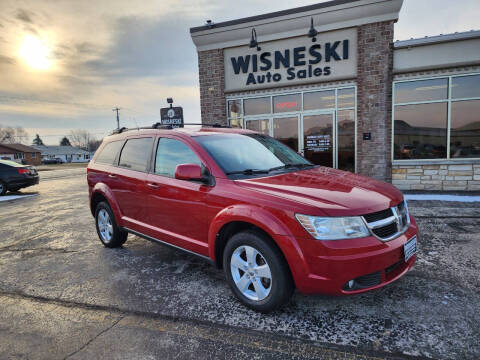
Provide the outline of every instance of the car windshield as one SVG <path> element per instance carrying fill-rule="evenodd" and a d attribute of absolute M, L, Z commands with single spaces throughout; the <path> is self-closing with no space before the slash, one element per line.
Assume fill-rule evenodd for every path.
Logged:
<path fill-rule="evenodd" d="M 217 163 L 227 175 L 236 176 L 251 176 L 259 174 L 267 174 L 273 172 L 295 170 L 315 166 L 300 155 L 282 143 L 268 136 L 257 134 L 223 134 L 219 135 L 214 135 L 198 136 L 195 139 L 210 155 Z"/>

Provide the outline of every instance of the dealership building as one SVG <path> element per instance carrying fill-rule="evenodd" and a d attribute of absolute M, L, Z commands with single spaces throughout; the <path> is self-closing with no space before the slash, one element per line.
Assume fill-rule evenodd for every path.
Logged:
<path fill-rule="evenodd" d="M 403 0 L 335 0 L 312 5 L 219 23 L 208 22 L 203 26 L 191 28 L 190 32 L 198 54 L 202 123 L 219 123 L 256 130 L 275 137 L 317 164 L 352 171 L 372 177 L 389 181 L 402 190 L 480 190 L 480 30 L 399 41 L 394 41 L 394 24 L 398 19 Z"/>

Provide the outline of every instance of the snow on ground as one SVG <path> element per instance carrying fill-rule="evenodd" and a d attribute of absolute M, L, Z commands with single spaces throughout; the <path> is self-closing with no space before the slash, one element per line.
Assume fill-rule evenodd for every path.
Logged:
<path fill-rule="evenodd" d="M 0 202 L 15 200 L 22 198 L 26 198 L 38 195 L 36 194 L 30 194 L 26 195 L 10 195 L 0 196 Z"/>

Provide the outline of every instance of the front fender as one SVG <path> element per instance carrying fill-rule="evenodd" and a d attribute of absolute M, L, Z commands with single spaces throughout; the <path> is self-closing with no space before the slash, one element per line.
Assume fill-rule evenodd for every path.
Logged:
<path fill-rule="evenodd" d="M 305 267 L 306 262 L 298 243 L 288 227 L 278 217 L 261 207 L 243 204 L 240 204 L 227 207 L 218 213 L 211 223 L 208 234 L 209 252 L 209 257 L 216 262 L 215 249 L 215 244 L 217 240 L 217 235 L 222 227 L 226 224 L 237 221 L 249 223 L 256 226 L 266 232 L 278 246 L 285 257 L 295 280 L 300 273 L 304 274 L 308 271 Z"/>
<path fill-rule="evenodd" d="M 116 223 L 119 227 L 123 225 L 121 220 L 122 216 L 119 205 L 116 201 L 112 191 L 106 184 L 102 183 L 97 183 L 92 190 L 91 201 L 91 205 L 92 207 L 92 202 L 94 198 L 95 194 L 100 194 L 105 197 L 111 208 L 114 214 Z M 96 209 L 92 209 L 92 213 L 94 213 Z"/>

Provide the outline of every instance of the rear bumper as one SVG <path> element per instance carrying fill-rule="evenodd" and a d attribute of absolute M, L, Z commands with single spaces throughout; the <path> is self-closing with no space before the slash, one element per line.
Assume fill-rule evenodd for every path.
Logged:
<path fill-rule="evenodd" d="M 416 234 L 418 243 L 418 229 L 413 219 L 410 227 L 405 233 L 390 241 L 383 243 L 374 237 L 326 242 L 318 242 L 312 239 L 297 240 L 298 248 L 302 249 L 302 254 L 298 258 L 287 257 L 294 279 L 297 288 L 301 293 L 308 294 L 320 293 L 334 295 L 352 295 L 380 288 L 402 277 L 406 272 L 412 268 L 416 260 L 415 254 L 406 263 L 404 259 L 403 245 Z M 361 282 L 351 290 L 346 289 L 347 281 L 357 279 Z"/>
<path fill-rule="evenodd" d="M 7 186 L 10 188 L 23 188 L 35 185 L 39 183 L 39 177 L 37 174 L 37 176 L 20 179 L 16 179 L 8 184 Z"/>

